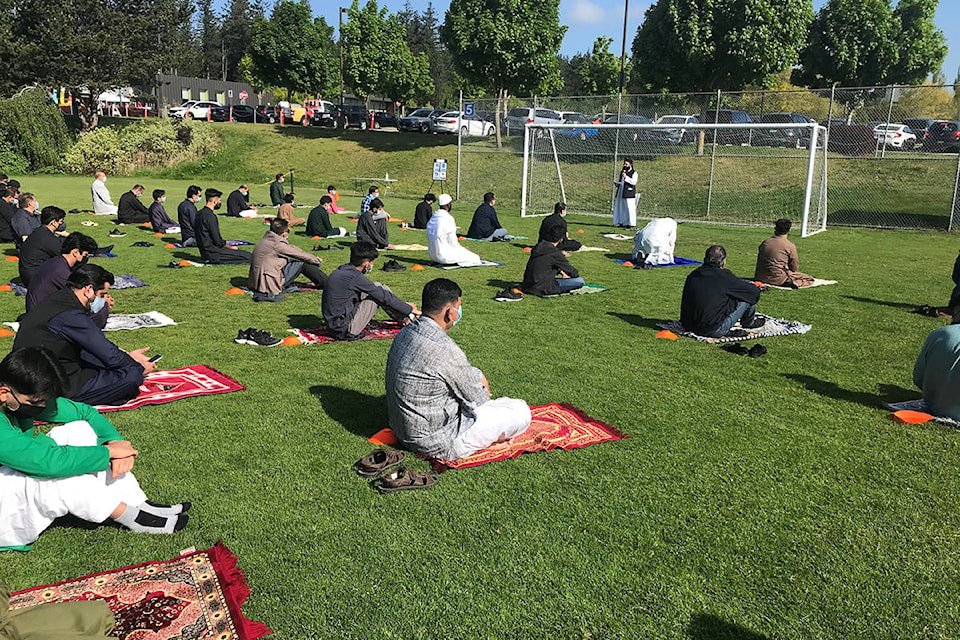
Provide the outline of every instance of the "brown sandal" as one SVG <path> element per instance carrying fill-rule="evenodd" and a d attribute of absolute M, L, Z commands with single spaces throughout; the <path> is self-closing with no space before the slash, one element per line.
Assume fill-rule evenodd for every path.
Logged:
<path fill-rule="evenodd" d="M 370 478 L 377 476 L 386 470 L 395 466 L 402 462 L 405 456 L 405 452 L 395 449 L 375 449 L 354 464 L 353 468 L 360 476 Z"/>
<path fill-rule="evenodd" d="M 376 490 L 382 494 L 388 494 L 408 490 L 428 489 L 438 483 L 438 476 L 432 472 L 421 472 L 408 469 L 404 466 L 401 466 L 385 475 L 381 479 L 381 483 L 375 486 Z"/>

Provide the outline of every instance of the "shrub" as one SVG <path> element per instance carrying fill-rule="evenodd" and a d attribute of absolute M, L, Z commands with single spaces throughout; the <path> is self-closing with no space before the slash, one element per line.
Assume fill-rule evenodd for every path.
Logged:
<path fill-rule="evenodd" d="M 9 175 L 22 175 L 26 173 L 28 169 L 28 161 L 21 155 L 9 150 L 0 150 L 0 171 Z"/>
<path fill-rule="evenodd" d="M 69 148 L 71 140 L 61 112 L 45 92 L 37 87 L 23 91 L 8 99 L 0 100 L 0 141 L 5 149 L 16 157 L 26 162 L 26 171 L 43 171 L 56 170 L 61 167 L 64 152 Z"/>

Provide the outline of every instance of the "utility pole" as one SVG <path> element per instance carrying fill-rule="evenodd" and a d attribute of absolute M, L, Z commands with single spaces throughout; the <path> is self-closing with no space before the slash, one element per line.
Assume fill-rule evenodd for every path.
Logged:
<path fill-rule="evenodd" d="M 343 44 L 342 32 L 343 22 L 342 15 L 349 12 L 347 8 L 340 7 L 338 14 L 339 25 L 338 30 L 339 47 L 340 85 L 340 105 L 344 105 L 344 69 Z"/>

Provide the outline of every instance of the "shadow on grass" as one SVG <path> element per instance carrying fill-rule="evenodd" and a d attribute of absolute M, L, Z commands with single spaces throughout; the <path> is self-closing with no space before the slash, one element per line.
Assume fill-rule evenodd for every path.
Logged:
<path fill-rule="evenodd" d="M 616 317 L 635 326 L 659 330 L 658 323 L 664 323 L 669 321 L 667 320 L 643 317 L 635 314 L 622 313 L 618 312 L 608 311 L 606 315 Z"/>
<path fill-rule="evenodd" d="M 829 221 L 831 225 L 840 226 L 870 227 L 883 228 L 935 229 L 946 230 L 948 226 L 949 218 L 945 216 L 904 212 L 889 212 L 872 210 L 850 209 L 841 209 L 829 212 Z"/>
<path fill-rule="evenodd" d="M 711 614 L 697 614 L 692 617 L 687 629 L 688 636 L 693 640 L 768 640 L 768 636 L 760 634 L 740 625 L 729 622 Z"/>
<path fill-rule="evenodd" d="M 433 267 L 434 265 L 433 261 L 426 259 L 415 258 L 404 255 L 389 255 L 381 253 L 381 257 L 387 260 L 393 259 L 401 263 L 418 264 L 427 267 Z"/>
<path fill-rule="evenodd" d="M 916 309 L 919 305 L 912 303 L 898 302 L 879 300 L 865 297 L 844 295 L 843 297 L 852 301 L 866 303 L 903 309 L 908 309 L 912 310 Z"/>
<path fill-rule="evenodd" d="M 429 147 L 455 146 L 457 142 L 457 136 L 432 136 L 423 134 L 377 130 L 367 130 L 363 131 L 352 129 L 346 130 L 316 127 L 286 126 L 277 126 L 274 131 L 286 137 L 305 139 L 320 139 L 339 138 L 352 141 L 360 146 L 370 150 L 379 152 L 408 151 Z"/>
<path fill-rule="evenodd" d="M 869 408 L 884 408 L 885 403 L 898 402 L 915 399 L 919 392 L 894 385 L 883 384 L 878 385 L 878 394 L 843 389 L 834 383 L 804 374 L 789 374 L 781 374 L 786 378 L 801 384 L 809 390 L 822 396 L 846 402 L 856 403 Z"/>
<path fill-rule="evenodd" d="M 342 426 L 348 431 L 365 439 L 370 437 L 387 426 L 388 418 L 386 395 L 374 396 L 348 389 L 324 385 L 315 385 L 310 387 L 310 392 L 318 398 L 327 415 Z"/>
<path fill-rule="evenodd" d="M 507 281 L 499 279 L 492 278 L 488 280 L 488 286 L 494 287 L 500 290 L 507 288 L 519 287 L 519 283 L 516 281 Z"/>
<path fill-rule="evenodd" d="M 324 323 L 322 316 L 311 314 L 293 314 L 288 316 L 288 322 L 291 328 L 298 329 L 307 329 L 317 327 L 323 325 Z"/>

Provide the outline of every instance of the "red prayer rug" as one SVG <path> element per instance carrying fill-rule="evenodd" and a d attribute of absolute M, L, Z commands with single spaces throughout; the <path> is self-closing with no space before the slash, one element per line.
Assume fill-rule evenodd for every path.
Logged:
<path fill-rule="evenodd" d="M 400 323 L 392 321 L 371 321 L 356 340 L 368 340 L 393 339 L 403 327 Z M 343 342 L 351 342 L 332 337 L 325 326 L 306 329 L 291 329 L 290 332 L 299 338 L 304 344 L 323 344 Z"/>
<path fill-rule="evenodd" d="M 243 573 L 237 566 L 237 558 L 219 541 L 212 549 L 190 552 L 165 562 L 151 562 L 12 593 L 10 601 L 11 610 L 29 606 L 61 602 L 101 599 L 106 601 L 116 618 L 115 626 L 109 635 L 125 640 L 255 640 L 272 632 L 266 625 L 246 619 L 240 609 L 250 592 Z"/>
<path fill-rule="evenodd" d="M 506 445 L 494 445 L 457 461 L 448 461 L 430 460 L 435 471 L 442 472 L 448 469 L 459 469 L 517 457 L 524 453 L 551 450 L 557 448 L 567 450 L 584 447 L 602 442 L 624 439 L 628 436 L 610 425 L 590 417 L 578 408 L 567 403 L 556 403 L 531 408 L 532 420 L 530 427 L 523 433 L 515 437 Z"/>
<path fill-rule="evenodd" d="M 101 413 L 105 412 L 134 409 L 147 405 L 162 404 L 189 397 L 214 394 L 219 394 L 245 390 L 245 386 L 233 379 L 205 365 L 195 365 L 179 369 L 155 371 L 147 374 L 137 397 L 121 405 L 100 405 L 96 407 Z"/>

